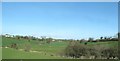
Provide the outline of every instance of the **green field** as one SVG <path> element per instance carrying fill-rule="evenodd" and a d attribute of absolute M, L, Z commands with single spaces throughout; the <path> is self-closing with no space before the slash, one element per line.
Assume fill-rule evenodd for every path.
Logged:
<path fill-rule="evenodd" d="M 31 52 L 19 51 L 14 49 L 8 48 L 3 48 L 3 59 L 22 59 L 20 58 L 25 59 L 62 59 L 62 57 L 56 56 L 50 56 L 49 54 L 45 55 L 42 51 L 41 53 L 37 52 Z"/>
<path fill-rule="evenodd" d="M 39 44 L 43 42 L 39 42 L 37 41 L 31 40 L 31 42 L 27 42 L 26 40 L 20 40 L 9 38 L 3 38 L 3 46 L 6 47 L 4 46 L 9 46 L 13 43 L 17 43 L 19 48 L 20 49 L 24 49 L 26 44 L 29 45 L 30 45 L 32 51 L 39 51 L 37 52 L 29 52 L 21 51 L 10 48 L 5 48 L 1 49 L 3 50 L 2 54 L 3 52 L 3 59 L 11 59 L 9 58 L 13 59 L 18 58 L 18 59 L 20 58 L 29 59 L 27 58 L 34 59 L 45 59 L 43 58 L 50 59 L 57 59 L 64 58 L 57 55 L 67 46 L 67 42 L 53 42 L 50 44 L 46 44 L 48 43 L 41 45 Z M 54 56 L 51 56 L 52 55 Z"/>
<path fill-rule="evenodd" d="M 2 48 L 0 48 L 0 61 L 2 58 Z"/>
<path fill-rule="evenodd" d="M 19 39 L 21 40 L 11 38 L 7 38 L 3 37 L 2 40 L 2 47 L 3 45 L 2 50 L 2 58 L 5 59 L 66 59 L 66 57 L 63 57 L 58 54 L 62 54 L 60 53 L 63 52 L 66 47 L 67 47 L 69 43 L 68 41 L 64 41 L 60 42 L 58 41 L 52 42 L 49 44 L 43 42 L 45 41 L 40 41 L 32 40 L 29 42 L 25 39 Z M 88 44 L 86 45 L 91 46 L 102 45 L 112 47 L 116 47 L 118 46 L 118 42 L 116 41 L 110 41 L 108 42 L 88 42 Z M 18 48 L 17 50 L 12 48 L 5 48 L 7 45 L 8 47 L 13 43 L 14 43 L 18 44 Z M 31 46 L 30 47 L 31 52 L 26 52 L 23 50 L 21 49 L 25 49 L 26 44 L 27 45 Z M 80 44 L 85 44 L 83 43 L 82 43 Z"/>

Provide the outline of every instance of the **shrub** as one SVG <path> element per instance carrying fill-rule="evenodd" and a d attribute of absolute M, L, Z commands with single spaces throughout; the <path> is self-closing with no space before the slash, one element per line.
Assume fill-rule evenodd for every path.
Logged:
<path fill-rule="evenodd" d="M 29 52 L 31 48 L 30 45 L 26 44 L 25 47 L 24 51 Z"/>
<path fill-rule="evenodd" d="M 11 44 L 11 48 L 18 49 L 18 47 L 16 43 L 12 43 L 14 44 Z"/>
<path fill-rule="evenodd" d="M 112 58 L 115 59 L 113 58 L 118 57 L 118 49 L 117 48 L 107 47 L 108 48 L 104 48 L 101 52 L 103 57 L 106 57 L 108 59 Z"/>
<path fill-rule="evenodd" d="M 102 45 L 96 45 L 90 46 L 78 43 L 77 41 L 72 42 L 74 41 L 70 42 L 70 44 L 66 47 L 65 51 L 65 55 L 68 57 L 79 58 L 82 56 L 91 58 L 89 57 L 94 56 L 94 59 L 99 59 L 104 58 L 111 59 L 109 58 L 116 59 L 114 58 L 118 57 L 118 48 L 117 47 L 113 47 Z"/>
<path fill-rule="evenodd" d="M 71 42 L 67 47 L 65 50 L 65 55 L 68 56 L 75 58 L 79 58 L 81 56 L 86 56 L 87 52 L 85 51 L 87 51 L 86 46 L 78 43 L 79 42 L 73 41 L 75 42 Z"/>

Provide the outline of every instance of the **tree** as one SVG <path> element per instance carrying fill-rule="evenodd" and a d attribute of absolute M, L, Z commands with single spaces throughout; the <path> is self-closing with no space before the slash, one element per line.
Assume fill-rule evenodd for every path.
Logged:
<path fill-rule="evenodd" d="M 107 38 L 108 37 L 104 37 L 105 41 Z"/>
<path fill-rule="evenodd" d="M 42 41 L 46 41 L 46 36 L 41 36 L 42 40 Z"/>
<path fill-rule="evenodd" d="M 85 42 L 84 45 L 87 45 L 87 42 Z"/>
<path fill-rule="evenodd" d="M 100 37 L 101 41 L 103 38 L 104 37 Z"/>
<path fill-rule="evenodd" d="M 17 37 L 15 38 L 20 39 L 20 36 L 18 35 L 15 36 Z"/>
<path fill-rule="evenodd" d="M 88 41 L 89 42 L 95 41 L 94 40 L 93 38 L 89 38 Z"/>
<path fill-rule="evenodd" d="M 80 42 L 81 43 L 85 41 L 85 39 L 81 39 Z"/>
<path fill-rule="evenodd" d="M 52 38 L 48 38 L 47 41 L 48 44 L 50 44 L 50 43 L 53 39 Z"/>

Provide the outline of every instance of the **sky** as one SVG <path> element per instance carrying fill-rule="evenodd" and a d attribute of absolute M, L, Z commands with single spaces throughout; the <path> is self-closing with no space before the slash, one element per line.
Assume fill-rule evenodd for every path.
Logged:
<path fill-rule="evenodd" d="M 102 36 L 114 36 L 118 31 L 118 6 L 117 2 L 33 2 L 4 2 L 2 5 L 2 20 L 3 18 L 2 25 L 2 33 L 4 34 L 23 35 L 29 35 L 38 37 L 42 36 L 46 36 L 54 38 L 65 39 L 79 39 L 92 37 L 94 38 L 98 38 Z"/>
<path fill-rule="evenodd" d="M 119 0 L 1 0 L 4 2 L 119 2 Z"/>

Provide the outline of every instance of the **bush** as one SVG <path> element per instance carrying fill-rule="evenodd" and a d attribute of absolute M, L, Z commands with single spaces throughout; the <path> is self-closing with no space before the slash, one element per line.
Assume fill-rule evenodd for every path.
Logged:
<path fill-rule="evenodd" d="M 111 59 L 109 58 L 116 59 L 114 58 L 118 57 L 118 48 L 117 47 L 113 47 L 101 45 L 87 46 L 89 45 L 80 44 L 80 43 L 76 41 L 72 42 L 74 41 L 70 42 L 70 44 L 66 47 L 65 52 L 65 56 L 70 57 L 76 58 L 80 58 L 82 56 L 90 58 L 92 56 L 94 56 L 94 59 L 99 59 L 104 58 Z"/>
<path fill-rule="evenodd" d="M 75 41 L 73 42 L 72 42 L 69 44 L 65 50 L 65 54 L 68 58 L 69 56 L 75 58 L 79 58 L 81 56 L 86 56 L 87 52 L 86 53 L 87 50 L 85 45 L 82 45 Z"/>
<path fill-rule="evenodd" d="M 105 48 L 101 51 L 102 57 L 106 57 L 108 59 L 113 58 L 114 60 L 117 56 L 118 58 L 118 49 L 116 48 L 109 47 Z"/>
<path fill-rule="evenodd" d="M 24 51 L 29 52 L 31 48 L 29 44 L 28 46 L 26 43 Z"/>
<path fill-rule="evenodd" d="M 18 49 L 18 47 L 16 43 L 12 43 L 14 44 L 11 44 L 11 48 Z"/>
<path fill-rule="evenodd" d="M 90 56 L 88 57 L 93 56 L 94 56 L 94 59 L 99 58 L 100 55 L 97 49 L 92 47 L 88 47 L 87 50 L 87 56 Z"/>

